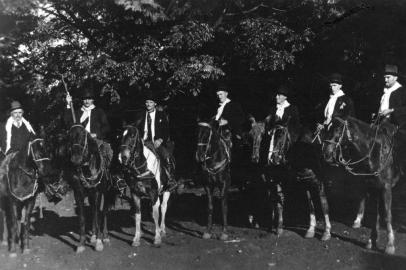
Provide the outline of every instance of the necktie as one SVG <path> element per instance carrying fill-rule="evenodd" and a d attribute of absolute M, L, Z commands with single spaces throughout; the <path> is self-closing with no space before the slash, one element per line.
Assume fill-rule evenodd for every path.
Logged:
<path fill-rule="evenodd" d="M 147 115 L 147 141 L 152 141 L 152 130 L 151 128 L 152 120 L 149 112 Z"/>

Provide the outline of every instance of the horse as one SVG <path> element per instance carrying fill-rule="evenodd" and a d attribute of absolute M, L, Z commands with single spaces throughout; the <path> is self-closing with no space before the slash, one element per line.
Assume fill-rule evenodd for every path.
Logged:
<path fill-rule="evenodd" d="M 161 177 L 165 177 L 161 172 L 161 166 L 157 154 L 151 149 L 145 146 L 138 129 L 134 124 L 125 126 L 121 141 L 119 157 L 119 161 L 122 166 L 122 174 L 126 183 L 130 187 L 131 196 L 135 209 L 135 234 L 132 242 L 132 246 L 140 246 L 141 232 L 141 199 L 148 199 L 152 205 L 152 216 L 155 226 L 154 245 L 158 246 L 162 243 L 162 239 L 166 234 L 166 229 L 165 220 L 168 202 L 171 193 L 161 181 Z M 161 221 L 159 224 L 159 208 L 161 211 Z"/>
<path fill-rule="evenodd" d="M 333 119 L 330 129 L 326 135 L 323 146 L 323 155 L 325 160 L 330 164 L 342 166 L 345 170 L 354 175 L 359 177 L 370 190 L 370 199 L 374 204 L 375 218 L 371 228 L 371 233 L 366 246 L 367 249 L 376 248 L 379 235 L 380 200 L 384 203 L 383 211 L 387 230 L 387 243 L 385 249 L 385 253 L 390 254 L 395 254 L 395 236 L 392 227 L 392 189 L 398 181 L 400 177 L 400 171 L 394 162 L 393 154 L 394 138 L 396 131 L 396 127 L 385 120 L 377 125 L 370 125 L 355 118 L 351 117 L 344 119 L 337 117 Z"/>
<path fill-rule="evenodd" d="M 228 240 L 227 229 L 228 196 L 228 191 L 231 183 L 230 168 L 231 159 L 230 152 L 230 147 L 223 137 L 219 133 L 216 128 L 211 123 L 201 122 L 198 125 L 198 134 L 197 141 L 196 160 L 200 165 L 204 175 L 202 183 L 207 195 L 208 218 L 206 231 L 203 234 L 203 239 L 210 239 L 212 236 L 212 230 L 213 202 L 214 190 L 217 186 L 219 189 L 222 208 L 223 229 L 219 239 L 223 241 Z"/>
<path fill-rule="evenodd" d="M 67 146 L 66 151 L 63 151 L 64 146 L 56 151 L 60 154 L 67 154 L 68 162 L 66 162 L 64 170 L 64 175 L 69 183 L 73 190 L 76 204 L 78 209 L 79 227 L 79 244 L 76 249 L 76 253 L 81 253 L 85 251 L 85 208 L 84 200 L 87 195 L 91 210 L 92 218 L 92 234 L 90 242 L 95 244 L 95 251 L 102 251 L 104 248 L 103 243 L 109 243 L 107 227 L 107 213 L 111 204 L 114 200 L 113 192 L 111 191 L 110 162 L 107 157 L 103 155 L 101 150 L 97 142 L 83 126 L 79 124 L 75 124 L 70 127 L 66 138 Z"/>
<path fill-rule="evenodd" d="M 304 238 L 313 238 L 315 235 L 316 217 L 314 204 L 315 194 L 319 197 L 325 221 L 325 226 L 321 241 L 328 241 L 331 237 L 331 226 L 328 213 L 328 204 L 325 193 L 324 176 L 322 169 L 321 156 L 320 148 L 313 141 L 313 135 L 308 128 L 301 128 L 290 133 L 286 126 L 276 125 L 270 132 L 270 139 L 271 151 L 269 154 L 267 149 L 263 149 L 265 144 L 262 139 L 265 134 L 264 123 L 260 122 L 254 124 L 250 132 L 253 142 L 251 157 L 252 162 L 259 163 L 261 159 L 267 159 L 267 163 L 263 167 L 263 172 L 259 181 L 269 190 L 274 202 L 273 212 L 277 211 L 278 217 L 276 231 L 277 235 L 283 234 L 283 222 L 284 192 L 283 187 L 289 179 L 293 179 L 295 185 L 300 184 L 304 186 L 307 196 L 310 215 L 310 223 Z M 266 157 L 263 156 L 265 152 Z"/>
<path fill-rule="evenodd" d="M 60 180 L 61 176 L 60 170 L 55 167 L 50 158 L 49 154 L 46 150 L 44 139 L 40 138 L 36 138 L 28 142 L 27 150 L 21 150 L 9 153 L 4 157 L 1 166 L 1 170 L 0 199 L 5 209 L 8 232 L 8 241 L 10 253 L 10 257 L 17 257 L 17 247 L 19 239 L 22 251 L 25 254 L 30 252 L 29 235 L 29 230 L 31 223 L 30 216 L 34 207 L 39 185 L 41 184 L 45 185 L 52 184 Z M 17 220 L 21 220 L 20 233 L 18 236 L 18 224 Z"/>

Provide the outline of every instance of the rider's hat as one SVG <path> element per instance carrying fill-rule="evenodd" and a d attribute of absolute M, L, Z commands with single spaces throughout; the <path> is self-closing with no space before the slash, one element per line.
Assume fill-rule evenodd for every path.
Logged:
<path fill-rule="evenodd" d="M 11 102 L 9 112 L 10 113 L 18 109 L 23 109 L 21 103 L 18 101 L 15 100 Z"/>
<path fill-rule="evenodd" d="M 392 65 L 386 64 L 388 65 L 385 65 L 384 71 L 384 75 L 389 75 L 398 76 L 398 67 L 396 65 Z"/>
<path fill-rule="evenodd" d="M 341 74 L 339 73 L 334 73 L 329 76 L 329 83 L 336 83 L 342 85 L 343 83 L 343 79 Z"/>
<path fill-rule="evenodd" d="M 279 86 L 277 90 L 277 94 L 281 94 L 287 97 L 289 97 L 291 92 L 290 88 L 286 85 L 283 85 Z"/>

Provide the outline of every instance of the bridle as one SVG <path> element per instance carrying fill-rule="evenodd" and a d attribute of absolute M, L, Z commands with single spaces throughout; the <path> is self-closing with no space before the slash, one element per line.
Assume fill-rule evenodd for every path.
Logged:
<path fill-rule="evenodd" d="M 223 145 L 227 156 L 216 165 L 214 166 L 208 166 L 207 161 L 212 158 L 208 155 L 208 154 L 211 149 L 211 141 L 213 136 L 213 132 L 212 127 L 209 123 L 201 122 L 197 124 L 202 127 L 206 127 L 209 128 L 210 133 L 206 142 L 198 142 L 197 145 L 199 147 L 206 147 L 206 148 L 203 155 L 204 159 L 203 164 L 203 169 L 209 173 L 210 174 L 215 175 L 221 172 L 227 166 L 229 161 L 230 161 L 230 153 L 225 141 L 220 137 L 219 139 Z"/>
<path fill-rule="evenodd" d="M 126 144 L 122 143 L 120 147 L 123 150 L 128 149 L 130 153 L 130 163 L 129 161 L 130 166 L 125 166 L 128 168 L 134 169 L 136 173 L 138 178 L 141 178 L 147 176 L 150 172 L 146 169 L 145 172 L 141 172 L 141 169 L 147 167 L 147 160 L 145 159 L 143 163 L 139 166 L 135 166 L 135 162 L 138 157 L 140 157 L 140 153 L 136 150 L 136 145 L 138 140 L 140 140 L 139 135 L 140 137 L 138 130 L 135 126 L 131 125 L 127 125 L 124 132 L 123 139 L 127 136 L 128 136 L 127 130 L 132 129 L 136 131 L 136 134 L 131 134 L 130 141 Z M 121 158 L 121 154 L 120 153 L 119 159 Z"/>
<path fill-rule="evenodd" d="M 83 157 L 85 153 L 88 148 L 88 136 L 87 132 L 83 126 L 79 124 L 74 124 L 76 125 L 72 125 L 70 129 L 71 130 L 76 127 L 79 127 L 85 131 L 85 140 L 83 145 L 78 143 L 73 143 L 72 145 L 72 149 L 75 146 L 77 146 L 81 148 L 82 150 L 81 156 L 82 155 Z"/>
<path fill-rule="evenodd" d="M 376 144 L 377 139 L 378 135 L 379 125 L 375 126 L 375 133 L 372 144 L 369 148 L 368 153 L 364 156 L 356 161 L 351 161 L 351 159 L 346 160 L 343 155 L 342 146 L 343 140 L 346 135 L 349 141 L 352 142 L 353 138 L 350 130 L 348 126 L 348 121 L 337 117 L 335 119 L 339 121 L 343 126 L 341 134 L 337 142 L 330 140 L 324 140 L 326 143 L 334 145 L 334 149 L 335 155 L 333 156 L 337 156 L 337 150 L 338 152 L 338 158 L 337 163 L 343 166 L 347 171 L 353 175 L 360 176 L 378 176 L 385 167 L 393 150 L 393 143 L 391 143 L 390 150 L 386 157 L 384 164 L 377 170 L 371 173 L 366 173 L 354 172 L 354 168 L 352 166 L 356 165 L 370 158 L 373 150 Z M 324 148 L 324 142 L 322 146 Z"/>
<path fill-rule="evenodd" d="M 207 155 L 210 149 L 211 138 L 212 138 L 213 133 L 211 125 L 207 123 L 201 122 L 197 124 L 200 126 L 208 128 L 210 133 L 209 134 L 207 141 L 208 142 L 198 142 L 197 146 L 200 147 L 206 147 L 204 153 L 204 160 L 210 159 L 207 156 Z"/>
<path fill-rule="evenodd" d="M 45 140 L 41 138 L 37 138 L 29 142 L 28 149 L 28 155 L 32 155 L 31 156 L 35 164 L 36 163 L 41 162 L 46 160 L 50 161 L 50 159 L 49 157 L 45 157 L 41 158 L 41 157 L 38 158 L 36 157 L 32 146 L 37 142 L 39 141 L 42 142 Z"/>
<path fill-rule="evenodd" d="M 271 131 L 271 142 L 269 143 L 275 143 L 274 141 L 274 137 L 276 133 L 276 131 L 281 130 L 284 132 L 283 135 L 284 138 L 282 140 L 281 146 L 276 149 L 274 148 L 272 151 L 271 160 L 274 155 L 280 153 L 281 151 L 283 155 L 285 155 L 284 150 L 287 147 L 289 147 L 290 137 L 288 129 L 286 126 L 278 125 L 276 125 Z M 276 146 L 275 144 L 274 147 Z M 285 159 L 284 157 L 283 160 Z"/>

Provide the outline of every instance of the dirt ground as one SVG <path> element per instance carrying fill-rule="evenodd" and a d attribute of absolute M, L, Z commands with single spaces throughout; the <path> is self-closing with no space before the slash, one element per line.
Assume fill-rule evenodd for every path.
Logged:
<path fill-rule="evenodd" d="M 378 251 L 369 251 L 363 248 L 371 230 L 365 227 L 354 229 L 350 226 L 355 213 L 354 203 L 355 197 L 349 196 L 343 187 L 349 183 L 339 184 L 332 183 L 329 187 L 337 191 L 330 194 L 332 227 L 332 239 L 327 242 L 320 242 L 322 224 L 318 223 L 318 235 L 313 239 L 303 238 L 306 229 L 307 217 L 305 203 L 296 197 L 287 201 L 285 232 L 279 237 L 265 228 L 253 229 L 247 227 L 244 197 L 235 191 L 230 198 L 230 216 L 229 240 L 224 242 L 217 239 L 206 240 L 200 239 L 204 229 L 206 206 L 204 194 L 187 192 L 173 197 L 170 204 L 167 219 L 168 234 L 159 248 L 152 245 L 153 227 L 149 213 L 143 214 L 143 239 L 140 247 L 132 247 L 131 242 L 134 231 L 134 223 L 128 202 L 118 198 L 115 207 L 109 215 L 110 244 L 101 252 L 96 252 L 89 243 L 84 253 L 78 255 L 73 251 L 78 242 L 78 227 L 75 213 L 72 193 L 68 193 L 64 199 L 56 205 L 44 203 L 44 219 L 39 219 L 37 211 L 34 215 L 34 221 L 31 236 L 32 245 L 30 254 L 18 254 L 18 258 L 9 258 L 7 248 L 3 246 L 0 250 L 0 269 L 79 269 L 83 270 L 92 269 L 204 269 L 359 269 L 406 269 L 405 197 L 406 191 L 395 192 L 394 209 L 396 236 L 396 255 L 390 256 L 383 254 L 386 237 L 382 228 Z M 215 229 L 218 235 L 221 228 L 218 224 Z M 215 218 L 217 225 L 220 219 L 218 213 Z M 146 203 L 145 208 L 146 212 L 151 212 Z"/>

